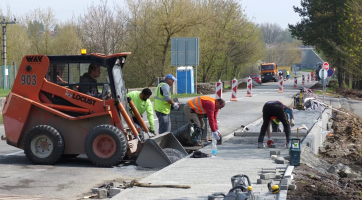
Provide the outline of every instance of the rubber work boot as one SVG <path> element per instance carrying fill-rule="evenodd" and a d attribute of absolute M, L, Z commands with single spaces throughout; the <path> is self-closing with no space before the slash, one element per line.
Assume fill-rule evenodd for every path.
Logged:
<path fill-rule="evenodd" d="M 270 148 L 272 144 L 274 144 L 273 140 L 271 139 L 267 141 L 267 146 Z"/>
<path fill-rule="evenodd" d="M 264 148 L 266 146 L 262 143 L 258 143 L 258 148 Z"/>

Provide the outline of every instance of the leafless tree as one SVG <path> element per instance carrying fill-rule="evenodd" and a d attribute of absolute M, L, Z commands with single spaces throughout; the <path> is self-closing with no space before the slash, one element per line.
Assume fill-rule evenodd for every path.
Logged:
<path fill-rule="evenodd" d="M 76 22 L 78 22 L 78 28 L 77 32 L 81 39 L 83 44 L 90 52 L 94 52 L 107 54 L 116 53 L 116 50 L 121 49 L 120 47 L 122 44 L 122 40 L 125 35 L 126 23 L 126 18 L 124 12 L 119 5 L 114 5 L 111 7 L 108 6 L 107 0 L 101 0 L 100 5 L 92 5 L 88 7 L 84 15 L 80 16 Z"/>

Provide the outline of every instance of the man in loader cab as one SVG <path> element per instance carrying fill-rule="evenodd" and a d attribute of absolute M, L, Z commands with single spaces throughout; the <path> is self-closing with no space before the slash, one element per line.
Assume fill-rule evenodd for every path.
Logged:
<path fill-rule="evenodd" d="M 90 64 L 88 68 L 88 72 L 84 73 L 83 76 L 80 77 L 80 83 L 97 83 L 96 77 L 97 79 L 100 75 L 100 66 L 95 64 Z M 80 85 L 79 88 L 79 92 L 92 96 L 97 98 L 102 99 L 102 95 L 98 90 L 97 86 L 95 85 L 83 86 L 85 85 Z M 110 96 L 110 94 L 108 94 L 108 99 Z"/>
<path fill-rule="evenodd" d="M 127 93 L 126 97 L 133 101 L 133 102 L 140 115 L 142 116 L 145 111 L 147 111 L 147 116 L 150 126 L 149 128 L 150 132 L 154 133 L 154 118 L 152 104 L 150 100 L 149 99 L 152 94 L 152 92 L 149 88 L 145 88 L 141 91 L 143 92 L 138 91 L 134 91 Z M 137 119 L 136 118 L 132 112 L 132 117 L 134 122 L 141 126 Z"/>
<path fill-rule="evenodd" d="M 271 137 L 270 129 L 270 125 L 272 121 L 277 125 L 279 125 L 281 121 L 282 122 L 284 129 L 286 137 L 286 145 L 287 149 L 289 147 L 289 143 L 291 130 L 290 126 L 294 127 L 294 121 L 293 110 L 282 103 L 283 102 L 277 101 L 269 101 L 265 103 L 265 104 L 262 111 L 263 111 L 263 122 L 258 140 L 258 148 L 262 148 L 264 147 L 263 142 L 265 134 L 267 131 L 268 139 L 267 145 L 270 147 L 274 143 Z M 288 120 L 287 113 L 289 114 L 290 118 L 290 123 Z"/>
<path fill-rule="evenodd" d="M 170 89 L 170 88 L 177 79 L 171 74 L 167 74 L 165 78 L 165 81 L 161 81 L 157 87 L 155 93 L 156 93 L 154 103 L 154 107 L 159 124 L 159 131 L 158 133 L 160 134 L 171 131 L 171 123 L 170 116 L 169 114 L 171 110 L 172 105 L 174 109 L 179 109 L 179 104 L 174 102 L 171 98 Z"/>
<path fill-rule="evenodd" d="M 221 135 L 218 129 L 217 122 L 217 116 L 219 109 L 223 108 L 225 105 L 225 101 L 222 99 L 217 99 L 206 96 L 201 96 L 190 100 L 185 104 L 184 109 L 184 113 L 189 122 L 193 121 L 195 125 L 196 125 L 203 130 L 204 128 L 205 130 L 205 124 L 202 118 L 203 118 L 206 113 L 208 118 L 208 119 L 211 130 L 213 134 L 213 137 L 217 140 L 219 140 Z"/>

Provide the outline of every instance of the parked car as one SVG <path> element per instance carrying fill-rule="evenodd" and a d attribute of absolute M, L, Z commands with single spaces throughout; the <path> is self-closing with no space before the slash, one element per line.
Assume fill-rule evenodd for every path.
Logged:
<path fill-rule="evenodd" d="M 252 80 L 257 81 L 255 82 L 261 83 L 261 75 L 257 74 L 250 74 L 250 78 L 252 78 Z"/>

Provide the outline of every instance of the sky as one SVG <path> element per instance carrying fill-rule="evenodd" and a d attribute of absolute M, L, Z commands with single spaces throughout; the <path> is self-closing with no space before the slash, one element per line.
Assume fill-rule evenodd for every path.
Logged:
<path fill-rule="evenodd" d="M 296 24 L 300 19 L 299 15 L 293 11 L 293 5 L 300 7 L 300 0 L 239 0 L 247 15 L 249 19 L 251 19 L 256 23 L 262 23 L 266 22 L 279 24 L 283 28 L 288 28 L 288 23 L 292 24 Z M 0 7 L 6 14 L 7 6 L 10 6 L 11 12 L 15 14 L 21 15 L 35 9 L 39 7 L 44 8 L 50 7 L 54 10 L 56 14 L 56 18 L 61 21 L 65 21 L 73 16 L 73 13 L 76 16 L 83 14 L 87 7 L 93 3 L 98 4 L 101 0 L 0 0 Z M 116 2 L 120 3 L 124 2 L 124 0 L 116 0 Z M 114 0 L 108 0 L 110 6 Z"/>

